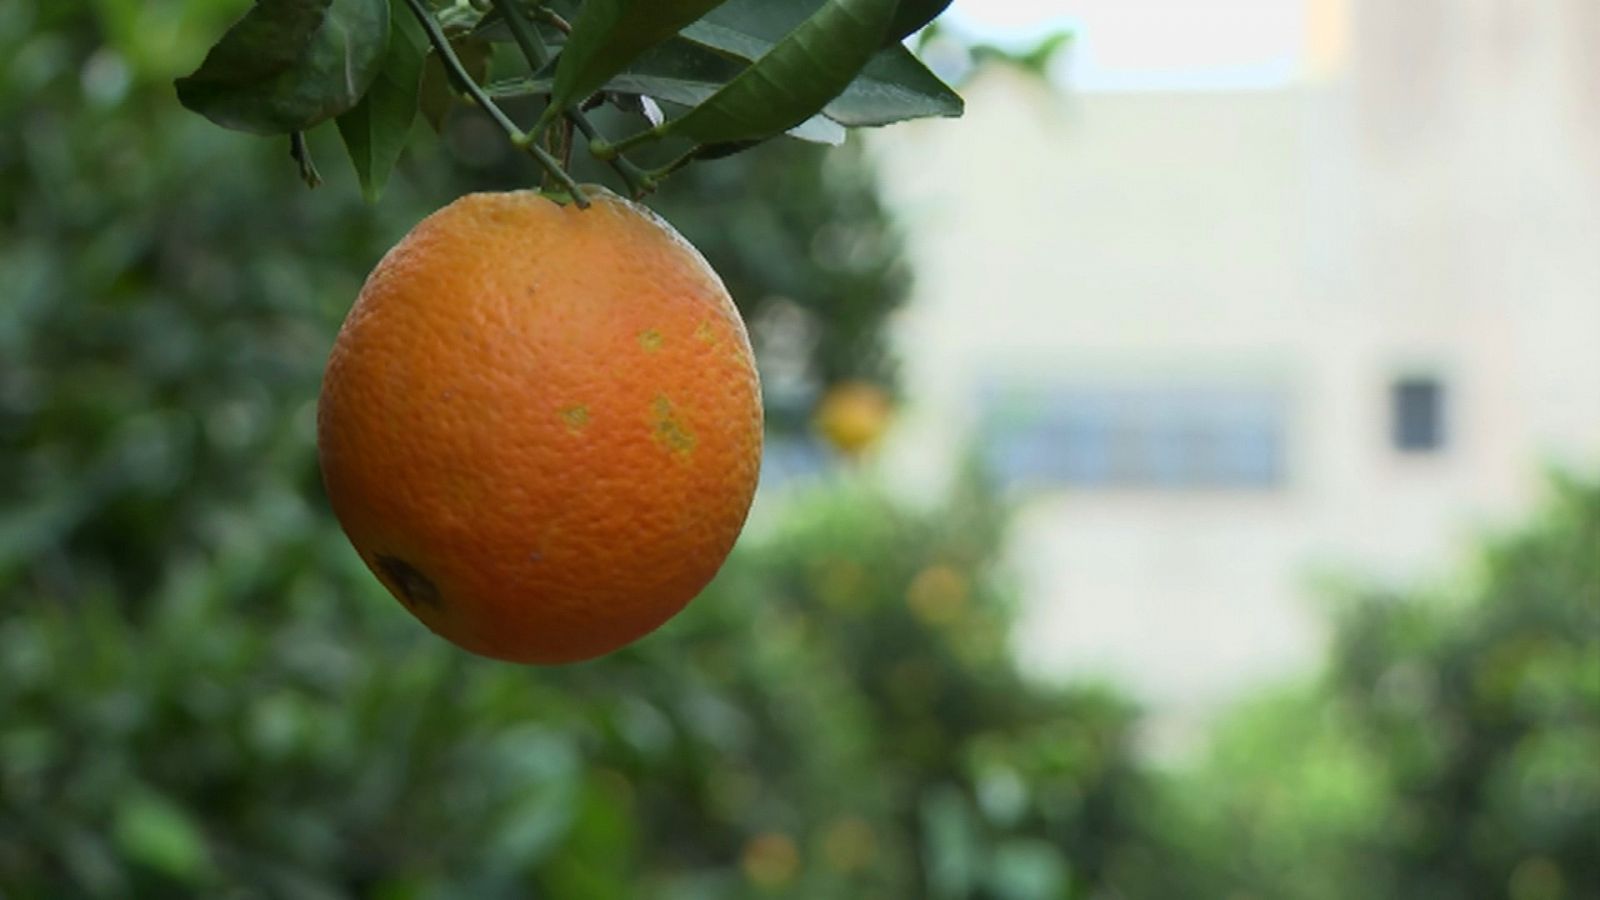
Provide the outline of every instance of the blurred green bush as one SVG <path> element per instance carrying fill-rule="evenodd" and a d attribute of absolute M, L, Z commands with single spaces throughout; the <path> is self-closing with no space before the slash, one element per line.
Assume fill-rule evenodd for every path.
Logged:
<path fill-rule="evenodd" d="M 1275 692 L 1238 710 L 1220 726 L 1208 760 L 1171 786 L 1164 818 L 1171 859 L 1181 862 L 1194 896 L 1281 898 L 1428 898 L 1505 897 L 1517 900 L 1600 897 L 1600 482 L 1558 478 L 1549 501 L 1532 525 L 1486 544 L 1475 569 L 1437 592 L 1401 597 L 1380 589 L 1345 589 L 1333 620 L 1333 643 L 1325 672 L 1316 682 Z M 1160 887 L 1141 880 L 1137 893 L 1158 897 Z"/>
<path fill-rule="evenodd" d="M 806 502 L 766 546 L 745 548 L 712 590 L 659 636 L 599 663 L 548 672 L 471 660 L 420 630 L 364 571 L 327 513 L 314 466 L 314 400 L 326 348 L 365 271 L 418 217 L 463 190 L 527 179 L 522 162 L 473 140 L 474 116 L 462 113 L 374 208 L 361 204 L 330 135 L 312 135 L 328 187 L 306 195 L 279 144 L 226 133 L 174 105 L 170 85 L 241 4 L 104 1 L 82 6 L 20 0 L 0 17 L 0 285 L 0 490 L 0 892 L 9 897 L 206 895 L 432 897 L 968 896 L 988 885 L 1001 896 L 1041 896 L 1093 877 L 1092 847 L 1119 828 L 1121 785 L 1138 777 L 1129 759 L 1132 710 L 1099 692 L 1042 693 L 1023 685 L 1002 653 L 1007 608 L 990 581 L 1000 516 L 969 504 L 915 516 L 856 488 Z M 661 204 L 726 276 L 758 328 L 770 310 L 800 343 L 764 348 L 763 361 L 788 388 L 774 421 L 796 428 L 816 386 L 841 377 L 885 375 L 881 323 L 904 291 L 893 240 L 857 156 L 780 143 L 680 178 Z M 1068 869 L 1049 835 L 1090 847 Z"/>
<path fill-rule="evenodd" d="M 996 533 L 951 509 L 913 517 L 856 486 L 806 500 L 776 536 L 742 553 L 692 610 L 647 641 L 597 663 L 537 671 L 469 658 L 420 631 L 369 579 L 325 525 L 249 553 L 174 558 L 134 615 L 113 591 L 48 596 L 11 584 L 0 638 L 0 885 L 19 896 L 204 894 L 411 897 L 1059 896 L 1075 878 L 1094 879 L 1093 860 L 1134 832 L 1126 806 L 1142 785 L 1131 759 L 1131 710 L 1097 691 L 1044 692 L 1021 684 L 1002 651 L 1006 606 L 989 578 Z"/>

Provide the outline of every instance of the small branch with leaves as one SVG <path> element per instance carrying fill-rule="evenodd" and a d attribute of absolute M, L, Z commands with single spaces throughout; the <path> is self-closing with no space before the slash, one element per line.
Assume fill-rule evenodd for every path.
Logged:
<path fill-rule="evenodd" d="M 261 0 L 221 38 L 194 73 L 177 81 L 179 101 L 225 127 L 257 134 L 290 135 L 303 172 L 313 174 L 303 133 L 334 119 L 366 196 L 376 199 L 409 140 L 418 112 L 430 106 L 429 72 L 438 72 L 452 97 L 490 116 L 511 146 L 535 160 L 547 188 L 568 194 L 581 206 L 588 201 L 569 169 L 575 134 L 592 157 L 607 164 L 631 195 L 640 198 L 685 165 L 738 152 L 779 135 L 838 144 L 847 128 L 880 125 L 911 118 L 960 115 L 962 101 L 900 42 L 935 17 L 950 0 L 766 0 L 725 7 L 720 0 L 493 0 L 488 7 L 417 0 Z M 614 141 L 602 133 L 588 112 L 603 104 L 633 115 L 665 110 L 669 113 L 644 119 L 638 131 Z M 501 46 L 518 55 L 528 75 L 494 83 L 487 78 L 489 64 Z M 500 104 L 510 98 L 542 100 L 543 109 L 529 128 L 520 127 Z"/>
<path fill-rule="evenodd" d="M 515 0 L 493 0 L 493 7 L 505 21 L 533 74 L 537 74 L 549 64 L 552 55 L 523 11 Z M 608 161 L 627 186 L 629 193 L 636 197 L 644 195 L 654 188 L 654 183 L 632 162 L 619 154 Z M 552 100 L 546 110 L 558 109 L 571 127 L 575 128 L 592 144 L 603 139 L 596 128 L 581 110 L 573 106 L 559 107 Z M 565 35 L 570 35 L 571 27 L 563 18 L 540 7 L 546 21 L 550 22 Z M 570 130 L 565 139 L 568 154 L 571 148 Z M 539 125 L 533 130 L 536 136 L 539 132 Z"/>
<path fill-rule="evenodd" d="M 490 116 L 504 132 L 513 145 L 531 155 L 554 182 L 567 192 L 580 207 L 588 206 L 587 197 L 559 160 L 539 145 L 535 134 L 522 131 L 483 90 L 465 69 L 439 24 L 420 0 L 405 0 L 421 24 L 434 50 L 439 56 L 452 83 Z"/>

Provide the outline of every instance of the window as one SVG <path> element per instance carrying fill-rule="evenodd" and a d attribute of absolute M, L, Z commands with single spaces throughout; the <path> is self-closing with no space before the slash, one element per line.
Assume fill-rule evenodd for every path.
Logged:
<path fill-rule="evenodd" d="M 1439 379 L 1414 377 L 1397 380 L 1391 388 L 1391 436 L 1394 447 L 1402 453 L 1427 453 L 1440 451 L 1445 443 L 1443 412 L 1444 388 Z"/>
<path fill-rule="evenodd" d="M 1002 482 L 1035 486 L 1198 488 L 1273 488 L 1284 476 L 1286 404 L 1280 392 L 1270 388 L 1243 388 L 1230 386 L 1156 385 L 1148 386 L 1067 386 L 1055 389 L 990 388 L 981 399 L 986 461 Z"/>

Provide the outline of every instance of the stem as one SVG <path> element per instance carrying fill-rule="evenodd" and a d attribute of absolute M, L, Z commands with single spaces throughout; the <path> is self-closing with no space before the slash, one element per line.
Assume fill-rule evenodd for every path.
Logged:
<path fill-rule="evenodd" d="M 634 198 L 641 197 L 653 190 L 654 185 L 650 183 L 645 171 L 623 156 L 619 153 L 605 160 L 624 180 Z M 568 111 L 567 116 L 582 134 L 592 148 L 597 140 L 603 145 L 607 143 L 586 117 L 575 111 Z"/>
<path fill-rule="evenodd" d="M 546 150 L 554 157 L 562 162 L 563 167 L 570 165 L 573 140 L 572 141 L 573 129 L 571 122 L 563 121 L 559 126 L 546 131 L 543 138 Z"/>
<path fill-rule="evenodd" d="M 571 34 L 571 24 L 561 16 L 553 11 L 541 5 L 538 8 L 538 18 L 546 22 L 565 34 Z"/>
<path fill-rule="evenodd" d="M 534 31 L 521 10 L 514 0 L 492 0 L 493 6 L 500 11 L 502 17 L 506 22 L 513 37 L 535 73 L 547 64 L 550 56 L 542 41 Z"/>
<path fill-rule="evenodd" d="M 290 156 L 298 165 L 300 176 L 309 188 L 316 188 L 321 184 L 322 180 L 313 160 L 303 132 L 297 130 L 290 134 Z"/>
<path fill-rule="evenodd" d="M 697 145 L 662 167 L 644 173 L 647 180 L 653 185 L 673 174 L 696 159 L 700 150 L 704 147 Z"/>
<path fill-rule="evenodd" d="M 590 205 L 587 196 L 560 163 L 522 131 L 487 95 L 466 70 L 437 21 L 428 11 L 421 0 L 406 0 L 407 4 L 420 22 L 452 81 L 495 121 L 505 133 L 513 145 L 534 157 L 555 182 L 567 191 L 581 209 Z"/>
<path fill-rule="evenodd" d="M 534 30 L 515 0 L 492 0 L 493 6 L 499 10 L 513 37 L 535 74 L 549 62 L 550 55 L 542 40 Z M 649 192 L 644 171 L 625 158 L 618 155 L 606 160 L 624 181 L 631 195 L 637 198 Z M 570 125 L 575 126 L 591 146 L 597 138 L 604 144 L 598 130 L 580 110 L 569 108 L 560 111 Z M 551 113 L 548 109 L 531 131 L 535 139 L 548 126 Z M 555 13 L 548 13 L 549 20 L 562 32 L 570 32 L 570 26 Z M 570 134 L 567 147 L 570 154 Z"/>
<path fill-rule="evenodd" d="M 608 143 L 602 140 L 598 141 L 591 140 L 590 151 L 596 157 L 608 161 L 619 156 L 625 151 L 637 145 L 659 137 L 658 128 L 653 127 L 636 133 L 613 143 Z"/>

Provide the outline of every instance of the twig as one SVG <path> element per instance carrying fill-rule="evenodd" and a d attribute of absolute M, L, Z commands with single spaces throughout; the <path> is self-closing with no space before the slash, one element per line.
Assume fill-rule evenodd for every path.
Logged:
<path fill-rule="evenodd" d="M 546 22 L 565 34 L 570 34 L 572 29 L 570 23 L 557 13 L 541 5 L 537 10 L 537 14 L 539 19 Z"/>
<path fill-rule="evenodd" d="M 550 53 L 514 0 L 492 0 L 494 7 L 499 10 L 513 37 L 535 74 L 549 62 Z M 620 154 L 606 160 L 626 184 L 631 195 L 637 198 L 649 192 L 653 184 L 644 171 Z M 598 130 L 579 109 L 569 108 L 561 111 L 567 121 L 577 128 L 591 146 L 598 141 L 602 146 L 607 143 Z M 570 26 L 555 13 L 548 13 L 549 20 L 564 32 L 570 32 Z M 548 112 L 533 129 L 535 137 L 548 123 Z"/>
<path fill-rule="evenodd" d="M 435 50 L 439 55 L 451 80 L 501 127 L 513 145 L 534 157 L 551 177 L 570 194 L 580 208 L 586 208 L 589 204 L 587 196 L 560 163 L 533 140 L 532 136 L 522 130 L 501 110 L 468 73 L 436 20 L 423 4 L 423 0 L 405 0 L 418 19 Z"/>
<path fill-rule="evenodd" d="M 298 165 L 300 176 L 309 188 L 316 188 L 321 184 L 322 180 L 313 160 L 303 132 L 297 130 L 290 134 L 290 156 Z"/>

